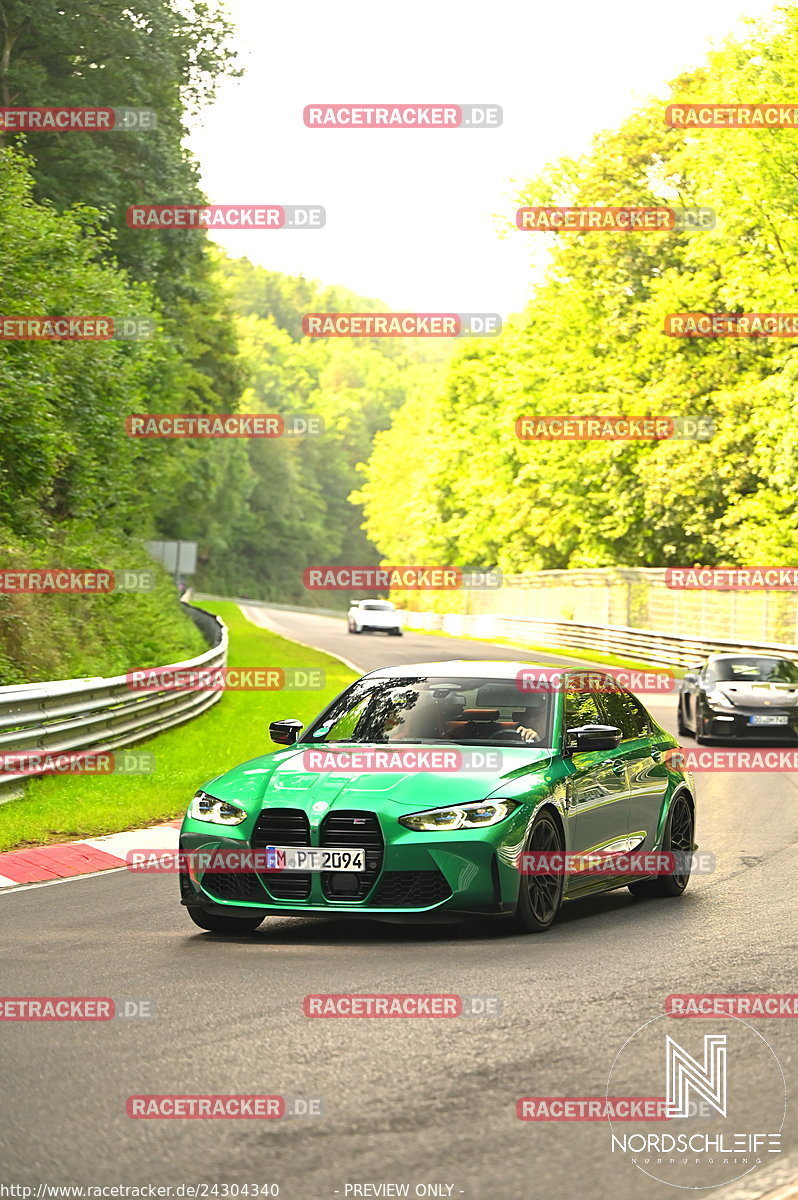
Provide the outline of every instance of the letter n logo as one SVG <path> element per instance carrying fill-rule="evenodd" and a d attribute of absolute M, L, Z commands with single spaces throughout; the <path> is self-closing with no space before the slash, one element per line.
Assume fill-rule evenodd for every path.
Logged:
<path fill-rule="evenodd" d="M 727 1116 L 726 1094 L 727 1090 L 726 1069 L 726 1034 L 704 1035 L 704 1061 L 702 1065 L 670 1036 L 666 1034 L 666 1101 L 668 1118 L 686 1118 L 690 1115 L 688 1107 L 690 1091 L 707 1102 L 723 1117 Z"/>

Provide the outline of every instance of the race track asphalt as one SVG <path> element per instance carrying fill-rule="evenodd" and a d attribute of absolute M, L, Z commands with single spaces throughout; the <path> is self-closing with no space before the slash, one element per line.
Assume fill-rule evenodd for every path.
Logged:
<path fill-rule="evenodd" d="M 797 775 L 713 772 L 700 775 L 698 842 L 717 857 L 715 873 L 695 877 L 681 900 L 635 901 L 626 890 L 569 905 L 547 935 L 525 937 L 486 922 L 459 926 L 398 926 L 330 919 L 268 919 L 253 937 L 226 938 L 196 930 L 178 903 L 174 877 L 117 872 L 0 895 L 0 949 L 5 996 L 99 996 L 153 1002 L 153 1016 L 100 1023 L 3 1022 L 0 1098 L 0 1181 L 9 1185 L 279 1184 L 282 1199 L 303 1200 L 403 1194 L 379 1185 L 408 1184 L 407 1193 L 495 1200 L 628 1200 L 675 1196 L 676 1191 L 613 1151 L 607 1122 L 527 1123 L 516 1119 L 516 1100 L 523 1096 L 604 1096 L 614 1059 L 641 1026 L 662 1014 L 670 993 L 798 992 Z M 775 1057 L 784 1071 L 789 1100 L 780 1155 L 766 1154 L 762 1166 L 718 1194 L 735 1200 L 766 1195 L 794 1174 L 798 1127 L 796 1019 L 758 1018 L 749 1022 L 663 1020 L 625 1048 L 614 1094 L 663 1095 L 665 1032 L 696 1053 L 698 1035 L 729 1030 L 729 1092 L 739 1130 L 771 1129 L 782 1099 Z M 249 614 L 278 632 L 348 658 L 362 671 L 387 663 L 457 658 L 524 658 L 523 652 L 438 635 L 348 636 L 340 619 L 253 608 Z M 171 1094 L 284 1094 L 323 1098 L 323 1116 L 274 1121 L 132 1120 L 125 1114 L 128 1095 Z M 457 1019 L 313 1020 L 303 1015 L 303 996 L 326 992 L 438 993 L 499 997 L 500 1015 Z M 675 701 L 667 695 L 648 704 L 658 719 L 675 733 Z M 720 1179 L 702 1163 L 692 1188 Z"/>

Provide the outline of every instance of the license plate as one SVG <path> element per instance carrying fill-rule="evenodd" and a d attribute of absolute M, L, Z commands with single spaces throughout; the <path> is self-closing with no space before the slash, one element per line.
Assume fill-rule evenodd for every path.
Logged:
<path fill-rule="evenodd" d="M 272 869 L 291 871 L 311 872 L 330 871 L 365 872 L 365 850 L 361 848 L 337 848 L 333 849 L 312 847 L 290 847 L 266 846 L 267 866 Z"/>
<path fill-rule="evenodd" d="M 787 725 L 789 720 L 788 715 L 784 714 L 757 714 L 749 716 L 749 724 L 759 726 Z"/>

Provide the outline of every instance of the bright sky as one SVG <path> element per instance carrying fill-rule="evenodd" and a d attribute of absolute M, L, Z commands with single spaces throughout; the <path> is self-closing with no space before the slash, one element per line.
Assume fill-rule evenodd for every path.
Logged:
<path fill-rule="evenodd" d="M 508 313 L 522 308 L 533 280 L 530 241 L 547 235 L 516 232 L 500 238 L 500 215 L 513 218 L 513 181 L 529 178 L 552 159 L 586 150 L 593 132 L 613 125 L 677 74 L 700 63 L 710 42 L 722 42 L 742 18 L 768 14 L 772 0 L 598 0 L 496 0 L 481 4 L 473 0 L 302 0 L 228 0 L 246 76 L 223 85 L 217 101 L 192 132 L 191 147 L 201 162 L 203 185 L 212 203 L 321 204 L 327 211 L 325 230 L 224 231 L 212 235 L 229 251 L 269 268 L 337 284 L 383 301 L 390 310 Z M 503 106 L 504 123 L 498 130 L 307 129 L 301 116 L 307 103 L 494 103 Z"/>

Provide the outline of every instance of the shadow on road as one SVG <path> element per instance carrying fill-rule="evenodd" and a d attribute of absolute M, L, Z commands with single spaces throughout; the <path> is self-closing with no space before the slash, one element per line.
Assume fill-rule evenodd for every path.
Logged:
<path fill-rule="evenodd" d="M 211 942 L 239 945 L 298 946 L 383 946 L 387 949 L 402 944 L 453 944 L 516 941 L 542 947 L 581 936 L 586 931 L 585 922 L 594 921 L 596 937 L 605 935 L 622 921 L 626 937 L 629 922 L 647 926 L 678 910 L 679 917 L 693 916 L 701 898 L 698 893 L 688 891 L 683 898 L 636 900 L 623 889 L 614 892 L 565 904 L 555 925 L 547 933 L 535 935 L 519 933 L 507 919 L 476 919 L 453 923 L 396 924 L 360 918 L 348 919 L 321 917 L 269 918 L 252 934 L 235 936 L 196 932 L 187 936 L 185 949 Z"/>

